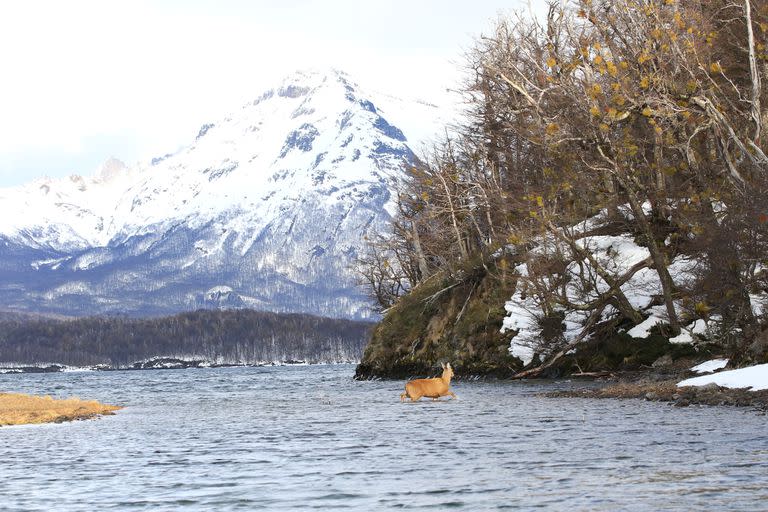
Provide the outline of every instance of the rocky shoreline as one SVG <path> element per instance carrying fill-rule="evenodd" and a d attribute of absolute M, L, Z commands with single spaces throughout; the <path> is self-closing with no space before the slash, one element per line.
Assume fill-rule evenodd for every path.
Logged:
<path fill-rule="evenodd" d="M 545 392 L 542 396 L 553 398 L 639 399 L 643 400 L 669 403 L 677 407 L 683 407 L 699 405 L 744 407 L 753 408 L 764 414 L 768 412 L 768 390 L 753 391 L 746 388 L 731 388 L 710 384 L 699 386 L 678 387 L 678 383 L 686 379 L 703 375 L 690 369 L 703 361 L 698 359 L 682 358 L 676 361 L 664 356 L 652 365 L 629 371 L 603 371 L 574 373 L 555 377 L 546 381 L 569 382 L 573 385 L 571 389 Z M 368 366 L 362 364 L 357 367 L 355 379 L 364 380 L 390 379 L 397 380 L 433 375 L 436 371 L 432 367 L 416 365 L 392 368 L 384 375 L 378 375 Z M 457 371 L 456 381 L 498 380 L 502 381 L 514 379 L 514 373 L 485 371 L 475 374 Z"/>
<path fill-rule="evenodd" d="M 768 410 L 768 390 L 760 390 L 754 391 L 742 388 L 728 388 L 712 384 L 701 386 L 692 386 L 678 387 L 677 383 L 686 378 L 691 376 L 691 372 L 681 372 L 672 378 L 667 374 L 661 376 L 653 373 L 641 375 L 635 373 L 621 376 L 614 375 L 609 379 L 601 381 L 602 385 L 595 387 L 561 390 L 543 393 L 545 397 L 556 398 L 638 399 L 669 403 L 677 407 L 685 407 L 697 405 L 747 407 L 753 408 L 765 415 Z"/>

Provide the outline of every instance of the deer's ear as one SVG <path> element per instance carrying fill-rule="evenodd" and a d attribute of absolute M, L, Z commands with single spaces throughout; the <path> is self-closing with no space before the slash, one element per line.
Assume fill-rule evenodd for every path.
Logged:
<path fill-rule="evenodd" d="M 445 363 L 441 363 L 441 367 L 444 369 L 446 368 L 446 364 Z"/>
<path fill-rule="evenodd" d="M 449 362 L 446 364 L 446 368 L 450 369 L 451 367 L 450 363 Z"/>

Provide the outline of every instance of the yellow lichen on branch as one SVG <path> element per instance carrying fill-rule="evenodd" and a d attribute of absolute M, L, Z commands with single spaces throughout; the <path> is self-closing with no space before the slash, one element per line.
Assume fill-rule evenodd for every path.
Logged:
<path fill-rule="evenodd" d="M 71 421 L 91 418 L 101 415 L 110 415 L 123 407 L 103 404 L 96 401 L 84 401 L 77 398 L 63 399 L 55 399 L 48 396 L 34 396 L 22 394 L 6 393 L 0 393 L 0 426 L 11 425 L 32 424 Z"/>

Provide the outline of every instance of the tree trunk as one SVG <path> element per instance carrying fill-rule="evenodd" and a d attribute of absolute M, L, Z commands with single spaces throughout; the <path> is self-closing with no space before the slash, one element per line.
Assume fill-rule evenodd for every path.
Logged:
<path fill-rule="evenodd" d="M 638 224 L 646 238 L 649 251 L 654 264 L 655 269 L 660 279 L 663 297 L 669 320 L 669 324 L 674 335 L 680 334 L 680 327 L 679 320 L 674 305 L 673 297 L 674 289 L 674 283 L 668 270 L 665 256 L 660 249 L 651 226 L 646 217 L 641 204 L 636 195 L 634 187 L 630 187 L 629 179 L 620 177 L 623 187 L 625 188 L 630 206 Z"/>
<path fill-rule="evenodd" d="M 420 281 L 422 281 L 429 276 L 429 270 L 425 256 L 422 248 L 417 226 L 415 222 L 411 222 L 413 243 L 415 252 L 416 253 L 417 263 L 420 275 Z"/>
<path fill-rule="evenodd" d="M 441 171 L 437 170 L 436 174 L 442 182 L 449 208 L 450 215 L 454 232 L 461 256 L 462 260 L 466 260 L 468 256 L 466 247 L 458 224 L 455 207 L 453 203 L 453 199 L 446 180 Z"/>
<path fill-rule="evenodd" d="M 619 200 L 613 178 L 610 174 L 604 173 L 602 176 L 604 186 L 605 186 L 608 196 L 608 203 L 606 206 L 607 212 L 607 216 L 610 221 L 615 221 L 620 218 L 619 209 L 618 211 Z"/>
<path fill-rule="evenodd" d="M 760 97 L 761 89 L 761 79 L 757 63 L 754 33 L 753 32 L 751 10 L 751 0 L 744 0 L 744 9 L 747 32 L 748 51 L 750 70 L 750 77 L 752 89 L 751 94 L 751 113 L 752 119 L 755 125 L 755 130 L 753 139 L 758 145 L 761 139 L 761 135 L 763 116 L 761 109 Z"/>
<path fill-rule="evenodd" d="M 655 193 L 653 196 L 655 201 L 654 216 L 660 220 L 668 218 L 671 212 L 667 200 L 667 194 L 666 181 L 663 169 L 663 142 L 662 137 L 658 132 L 655 136 L 654 152 L 655 174 Z"/>

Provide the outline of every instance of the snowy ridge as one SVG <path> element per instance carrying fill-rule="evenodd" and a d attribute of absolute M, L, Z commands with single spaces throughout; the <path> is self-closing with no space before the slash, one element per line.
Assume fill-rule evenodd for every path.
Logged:
<path fill-rule="evenodd" d="M 189 147 L 130 168 L 113 159 L 91 178 L 76 176 L 61 180 L 42 179 L 21 187 L 0 190 L 0 205 L 17 214 L 0 219 L 0 275 L 7 284 L 0 288 L 0 300 L 7 307 L 79 314 L 110 312 L 165 313 L 198 307 L 239 306 L 357 318 L 369 317 L 368 301 L 356 287 L 349 268 L 367 233 L 383 229 L 391 213 L 390 179 L 415 160 L 404 133 L 388 121 L 387 115 L 342 72 L 297 72 L 223 119 L 205 124 Z M 406 111 L 407 102 L 389 99 L 385 102 Z M 215 287 L 227 287 L 227 294 L 207 293 Z"/>

